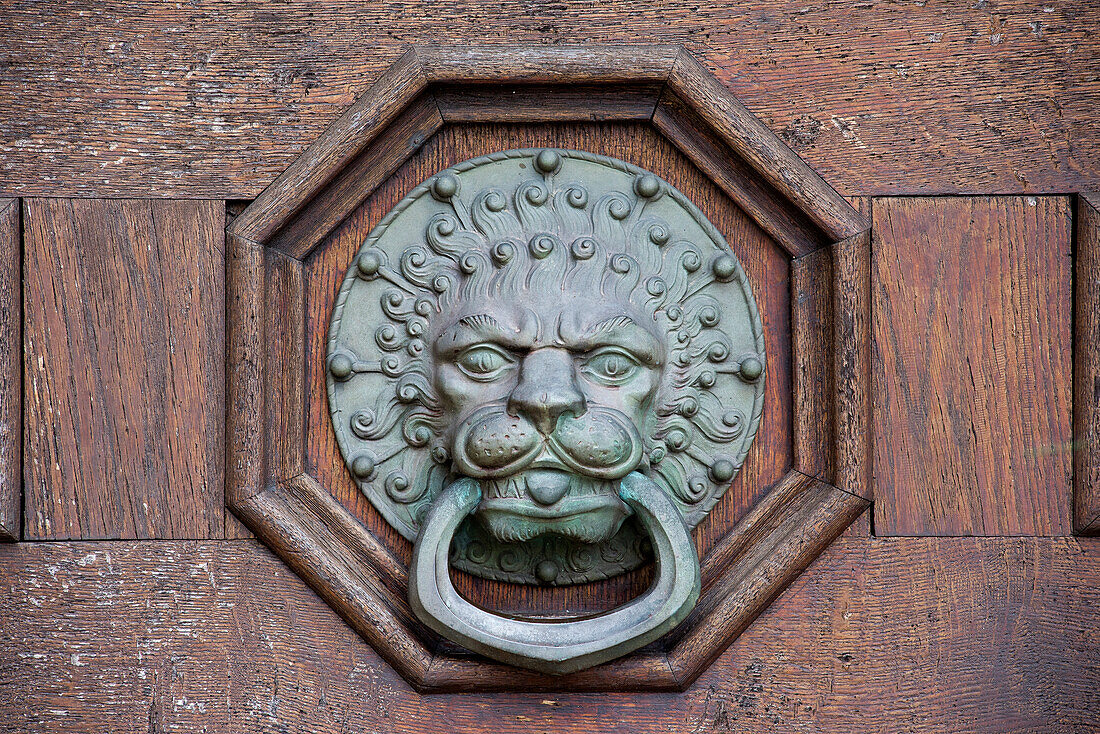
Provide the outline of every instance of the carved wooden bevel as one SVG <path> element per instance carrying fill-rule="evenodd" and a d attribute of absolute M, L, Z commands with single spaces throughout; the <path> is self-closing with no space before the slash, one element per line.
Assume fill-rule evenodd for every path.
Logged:
<path fill-rule="evenodd" d="M 423 691 L 528 690 L 672 690 L 685 688 L 867 505 L 869 224 L 680 47 L 471 48 L 431 46 L 411 49 L 228 227 L 227 504 L 417 689 Z M 521 670 L 452 648 L 421 622 L 406 600 L 410 571 L 306 470 L 304 259 L 367 197 L 446 123 L 569 120 L 646 120 L 689 158 L 781 247 L 791 259 L 791 327 L 795 466 L 700 562 L 702 586 L 697 603 L 680 625 L 641 650 L 592 668 Z M 367 406 L 367 396 L 397 386 L 398 368 L 386 375 L 386 355 L 417 356 L 413 330 L 391 342 L 375 328 L 409 329 L 422 297 L 434 287 L 412 263 L 401 276 L 403 247 L 390 251 L 367 242 L 353 266 L 339 301 L 372 299 L 384 317 L 368 331 L 379 351 L 342 330 L 339 304 L 326 363 L 334 421 L 349 470 L 385 517 L 413 540 L 444 484 L 457 445 L 428 398 L 393 401 L 396 431 L 374 434 L 387 404 Z M 665 422 L 646 439 L 619 442 L 639 455 L 611 456 L 589 473 L 636 465 L 643 456 L 655 475 L 664 461 L 668 475 L 660 487 L 691 526 L 713 505 L 739 467 L 758 420 L 765 361 L 754 304 L 726 339 L 727 353 L 710 356 L 733 381 L 701 418 L 709 421 L 694 457 L 685 450 L 669 461 L 670 450 L 687 447 L 672 426 L 691 425 L 692 408 L 665 404 L 651 419 Z M 553 150 L 500 153 L 495 163 L 531 166 L 530 202 L 544 200 L 538 181 L 587 154 Z M 589 580 L 540 550 L 508 581 L 567 583 Z M 627 166 L 616 184 L 629 210 L 643 200 L 677 196 L 657 179 Z M 718 233 L 713 247 L 688 274 L 703 268 L 708 284 L 744 282 L 743 274 Z M 533 271 L 555 253 L 583 264 L 588 252 L 573 241 L 537 243 L 527 237 Z M 441 174 L 423 185 L 422 201 L 447 209 L 460 180 Z M 605 543 L 615 534 L 594 520 L 592 527 L 555 527 L 555 535 Z M 483 258 L 457 256 L 439 268 L 500 267 L 489 249 Z M 462 569 L 493 577 L 489 557 L 458 556 Z M 347 391 L 361 373 L 390 377 L 353 395 Z M 466 367 L 477 372 L 501 369 L 492 355 L 476 355 Z M 498 535 L 526 542 L 541 536 L 507 526 Z M 411 463 L 396 468 L 382 463 L 406 449 Z M 464 456 L 470 477 L 480 471 L 475 453 Z M 424 298 L 423 311 L 442 312 L 439 299 Z M 621 361 L 606 367 L 612 380 L 623 369 Z M 658 263 L 647 276 L 668 280 Z M 603 430 L 623 423 L 609 413 Z M 453 494 L 456 507 L 476 495 Z M 381 286 L 392 275 L 395 296 Z"/>

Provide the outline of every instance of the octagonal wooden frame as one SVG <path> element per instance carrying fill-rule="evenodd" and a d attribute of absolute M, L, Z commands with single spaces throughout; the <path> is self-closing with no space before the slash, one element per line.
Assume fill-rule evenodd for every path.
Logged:
<path fill-rule="evenodd" d="M 491 47 L 417 47 L 406 52 L 368 91 L 227 227 L 227 402 L 226 499 L 228 506 L 419 692 L 525 690 L 684 690 L 765 607 L 869 505 L 869 223 L 743 106 L 700 64 L 679 46 Z M 446 123 L 577 121 L 649 121 L 752 217 L 792 258 L 792 347 L 794 395 L 794 467 L 702 560 L 703 592 L 688 620 L 660 641 L 617 661 L 566 676 L 549 676 L 488 661 L 438 638 L 415 619 L 406 602 L 407 568 L 306 471 L 305 295 L 302 260 L 432 135 Z"/>

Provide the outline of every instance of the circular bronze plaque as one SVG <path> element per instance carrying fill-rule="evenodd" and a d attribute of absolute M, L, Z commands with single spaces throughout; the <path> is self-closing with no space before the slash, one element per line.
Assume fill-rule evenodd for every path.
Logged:
<path fill-rule="evenodd" d="M 570 150 L 513 150 L 469 160 L 437 174 L 411 191 L 367 237 L 342 284 L 333 313 L 327 359 L 328 393 L 333 426 L 346 463 L 364 495 L 405 538 L 415 540 L 428 508 L 445 487 L 464 476 L 478 480 L 484 500 L 455 536 L 451 564 L 478 576 L 521 583 L 570 584 L 605 578 L 637 567 L 651 557 L 647 539 L 616 494 L 619 480 L 634 470 L 648 476 L 674 501 L 688 527 L 696 526 L 730 486 L 756 433 L 763 407 L 765 360 L 761 320 L 743 269 L 720 233 L 683 194 L 652 173 L 612 158 Z"/>

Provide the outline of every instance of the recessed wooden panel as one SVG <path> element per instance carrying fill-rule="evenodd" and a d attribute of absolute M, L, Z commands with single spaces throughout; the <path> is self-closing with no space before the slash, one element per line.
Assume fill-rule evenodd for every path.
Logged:
<path fill-rule="evenodd" d="M 0 552 L 0 577 L 20 580 L 0 585 L 0 668 L 6 672 L 0 692 L 0 731 L 43 734 L 83 731 L 363 732 L 505 734 L 804 732 L 816 734 L 863 732 L 1093 732 L 1100 675 L 1100 549 L 1092 539 L 872 539 L 841 537 L 683 694 L 550 693 L 425 696 L 416 693 L 277 557 L 255 543 L 20 544 Z"/>
<path fill-rule="evenodd" d="M 1062 535 L 1070 533 L 1071 464 L 1071 208 L 1066 197 L 977 197 L 874 200 L 873 290 L 874 480 L 876 533 L 884 535 Z"/>
<path fill-rule="evenodd" d="M 1078 197 L 1077 208 L 1075 262 L 1075 362 L 1074 425 L 1075 484 L 1074 523 L 1077 532 L 1091 535 L 1100 534 L 1100 195 L 1089 194 Z"/>
<path fill-rule="evenodd" d="M 497 150 L 542 146 L 576 148 L 620 158 L 662 175 L 691 198 L 726 237 L 746 269 L 764 322 L 768 367 L 763 421 L 741 472 L 725 496 L 693 534 L 703 554 L 791 467 L 789 260 L 757 226 L 675 148 L 646 124 L 504 124 L 446 125 L 324 243 L 307 262 L 307 391 L 309 399 L 307 450 L 310 472 L 407 563 L 411 546 L 385 523 L 353 484 L 337 448 L 330 424 L 323 369 L 331 311 L 339 286 L 358 247 L 374 225 L 416 184 L 449 165 Z M 614 607 L 643 592 L 650 580 L 649 568 L 591 586 L 535 589 L 492 583 L 458 574 L 459 590 L 483 603 L 505 611 L 579 612 Z"/>
<path fill-rule="evenodd" d="M 22 455 L 22 310 L 20 205 L 18 200 L 0 199 L 0 540 L 18 540 L 21 532 Z"/>
<path fill-rule="evenodd" d="M 26 200 L 24 217 L 25 239 L 25 536 L 40 539 L 97 538 L 221 538 L 224 528 L 223 474 L 224 312 L 224 202 L 124 200 Z"/>

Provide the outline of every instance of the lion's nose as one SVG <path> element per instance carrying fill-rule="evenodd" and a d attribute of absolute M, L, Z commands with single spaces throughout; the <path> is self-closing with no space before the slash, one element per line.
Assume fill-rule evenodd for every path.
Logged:
<path fill-rule="evenodd" d="M 569 413 L 575 416 L 582 415 L 587 409 L 586 402 L 575 381 L 572 355 L 564 350 L 553 348 L 543 348 L 530 352 L 522 361 L 518 384 L 509 397 L 508 412 L 513 415 L 522 415 L 532 422 L 542 434 L 548 435 L 553 432 L 561 415 Z"/>

